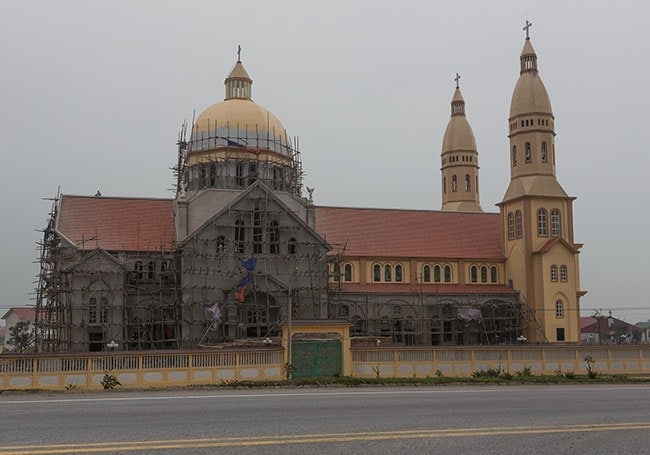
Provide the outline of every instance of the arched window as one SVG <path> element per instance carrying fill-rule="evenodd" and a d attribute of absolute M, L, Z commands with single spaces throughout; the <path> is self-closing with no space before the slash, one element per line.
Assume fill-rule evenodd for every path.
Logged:
<path fill-rule="evenodd" d="M 435 265 L 434 268 L 434 282 L 439 283 L 442 281 L 441 278 L 441 268 L 439 265 Z"/>
<path fill-rule="evenodd" d="M 553 264 L 550 269 L 550 277 L 552 282 L 557 282 L 558 280 L 558 269 L 557 265 Z"/>
<path fill-rule="evenodd" d="M 244 183 L 243 174 L 243 163 L 239 162 L 236 163 L 235 178 L 235 182 L 236 186 L 241 187 L 242 187 Z"/>
<path fill-rule="evenodd" d="M 216 182 L 216 166 L 213 162 L 209 167 L 209 185 L 210 187 L 214 187 Z"/>
<path fill-rule="evenodd" d="M 496 266 L 492 266 L 490 269 L 490 279 L 491 283 L 497 283 L 498 281 L 498 269 Z"/>
<path fill-rule="evenodd" d="M 333 274 L 332 272 L 333 280 L 336 282 L 340 281 L 341 277 L 341 270 L 340 263 L 336 262 L 333 266 Z"/>
<path fill-rule="evenodd" d="M 290 238 L 290 239 L 287 245 L 288 249 L 288 254 L 291 255 L 296 255 L 297 251 L 297 243 L 295 238 Z"/>
<path fill-rule="evenodd" d="M 530 163 L 532 160 L 532 151 L 530 142 L 526 142 L 525 145 L 525 161 L 526 163 Z"/>
<path fill-rule="evenodd" d="M 391 282 L 392 280 L 392 267 L 390 264 L 386 264 L 384 267 L 384 281 L 387 282 Z"/>
<path fill-rule="evenodd" d="M 99 314 L 99 322 L 102 324 L 107 324 L 108 322 L 108 301 L 106 297 L 101 297 L 100 299 Z"/>
<path fill-rule="evenodd" d="M 518 238 L 522 238 L 523 233 L 522 224 L 522 214 L 520 210 L 516 210 L 515 215 L 515 237 Z"/>
<path fill-rule="evenodd" d="M 478 281 L 478 267 L 474 265 L 472 265 L 470 269 L 470 277 L 471 283 L 477 283 Z"/>
<path fill-rule="evenodd" d="M 381 268 L 379 264 L 375 264 L 373 267 L 373 281 L 376 282 L 380 282 L 381 280 Z"/>
<path fill-rule="evenodd" d="M 263 236 L 260 210 L 256 208 L 253 213 L 253 253 L 258 254 L 262 254 L 262 246 Z"/>
<path fill-rule="evenodd" d="M 465 191 L 471 191 L 471 178 L 469 174 L 466 174 L 465 177 Z"/>
<path fill-rule="evenodd" d="M 510 240 L 514 240 L 515 236 L 514 220 L 514 216 L 513 212 L 509 212 L 507 216 L 508 228 L 508 239 Z"/>
<path fill-rule="evenodd" d="M 568 270 L 566 265 L 561 265 L 560 268 L 560 281 L 563 282 L 567 282 L 568 280 Z"/>
<path fill-rule="evenodd" d="M 457 182 L 457 177 L 456 175 L 452 175 L 452 192 L 456 192 L 457 190 L 458 183 Z"/>
<path fill-rule="evenodd" d="M 134 266 L 135 276 L 138 281 L 142 281 L 144 278 L 144 270 L 143 263 L 140 261 L 136 261 Z"/>
<path fill-rule="evenodd" d="M 236 250 L 234 250 L 235 254 L 242 253 L 244 252 L 245 242 L 245 225 L 243 220 L 235 220 L 235 241 L 234 245 Z"/>
<path fill-rule="evenodd" d="M 153 261 L 149 261 L 147 269 L 147 277 L 149 280 L 153 280 L 155 276 L 155 262 Z"/>
<path fill-rule="evenodd" d="M 452 271 L 451 266 L 447 265 L 445 265 L 444 268 L 444 282 L 447 283 L 451 283 L 452 281 Z"/>
<path fill-rule="evenodd" d="M 446 194 L 447 192 L 447 178 L 445 177 L 443 177 L 443 194 Z"/>
<path fill-rule="evenodd" d="M 482 266 L 481 269 L 481 283 L 487 283 L 487 268 L 486 266 Z"/>
<path fill-rule="evenodd" d="M 388 316 L 385 316 L 381 318 L 380 325 L 380 335 L 383 336 L 389 336 L 391 331 L 391 325 Z"/>
<path fill-rule="evenodd" d="M 95 297 L 91 297 L 88 302 L 88 323 L 91 324 L 96 324 L 97 322 L 97 300 Z"/>
<path fill-rule="evenodd" d="M 225 237 L 223 236 L 218 236 L 216 239 L 216 251 L 218 254 L 222 254 L 226 252 Z"/>
<path fill-rule="evenodd" d="M 551 235 L 555 237 L 562 235 L 561 234 L 561 215 L 559 210 L 554 208 L 551 212 Z"/>
<path fill-rule="evenodd" d="M 541 158 L 542 162 L 547 162 L 548 160 L 547 153 L 547 144 L 546 142 L 542 142 L 541 145 Z"/>
<path fill-rule="evenodd" d="M 544 237 L 548 236 L 548 217 L 546 209 L 540 208 L 537 212 L 538 234 L 538 236 Z"/>
<path fill-rule="evenodd" d="M 344 281 L 347 282 L 351 282 L 352 280 L 352 265 L 348 263 L 344 265 Z"/>
<path fill-rule="evenodd" d="M 271 221 L 269 228 L 269 254 L 279 254 L 280 250 L 279 245 L 279 225 L 277 221 Z"/>
<path fill-rule="evenodd" d="M 564 305 L 562 300 L 558 299 L 555 303 L 555 314 L 556 318 L 563 318 L 564 316 Z"/>
<path fill-rule="evenodd" d="M 513 145 L 512 150 L 512 162 L 513 166 L 516 166 L 518 161 L 517 156 L 517 150 L 516 145 Z"/>
<path fill-rule="evenodd" d="M 423 282 L 427 282 L 425 283 L 431 282 L 431 268 L 429 265 L 425 265 L 423 268 Z"/>
<path fill-rule="evenodd" d="M 395 281 L 398 282 L 402 282 L 403 280 L 403 268 L 401 264 L 397 264 L 396 266 L 395 264 Z"/>

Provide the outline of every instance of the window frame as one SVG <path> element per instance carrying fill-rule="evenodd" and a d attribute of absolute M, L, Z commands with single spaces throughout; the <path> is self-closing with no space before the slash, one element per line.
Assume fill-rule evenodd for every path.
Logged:
<path fill-rule="evenodd" d="M 345 263 L 343 269 L 343 277 L 345 282 L 352 282 L 353 280 L 353 269 L 352 264 L 348 263 Z"/>
<path fill-rule="evenodd" d="M 426 283 L 430 283 L 431 281 L 432 276 L 431 271 L 431 266 L 427 264 L 425 264 L 422 269 L 422 281 Z"/>
<path fill-rule="evenodd" d="M 537 233 L 538 237 L 548 237 L 548 213 L 546 209 L 542 207 L 537 210 Z"/>
<path fill-rule="evenodd" d="M 451 266 L 447 264 L 448 265 L 444 265 L 443 269 L 443 273 L 444 283 L 452 283 L 453 281 L 453 271 Z"/>
<path fill-rule="evenodd" d="M 551 210 L 551 237 L 560 237 L 562 228 L 561 218 L 561 214 L 559 209 L 555 208 Z"/>
<path fill-rule="evenodd" d="M 498 267 L 497 267 L 493 265 L 493 266 L 490 267 L 490 279 L 491 283 L 498 283 Z"/>

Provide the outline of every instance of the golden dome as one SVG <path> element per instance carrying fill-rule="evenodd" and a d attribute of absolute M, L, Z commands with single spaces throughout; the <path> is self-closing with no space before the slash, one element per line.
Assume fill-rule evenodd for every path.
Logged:
<path fill-rule="evenodd" d="M 284 126 L 276 116 L 268 110 L 252 101 L 251 96 L 251 89 L 252 81 L 239 60 L 225 81 L 226 95 L 224 100 L 208 107 L 199 115 L 193 127 L 191 137 L 192 151 L 207 150 L 227 146 L 245 147 L 254 150 L 269 150 L 290 156 L 291 150 Z"/>
<path fill-rule="evenodd" d="M 520 57 L 521 63 L 520 77 L 514 89 L 511 101 L 510 112 L 510 119 L 519 115 L 536 114 L 540 113 L 552 115 L 552 109 L 549 96 L 537 70 L 537 57 L 529 38 L 527 38 Z"/>
<path fill-rule="evenodd" d="M 465 115 L 465 103 L 459 88 L 456 88 L 451 102 L 452 108 L 452 115 L 445 131 L 443 140 L 442 151 L 443 153 L 451 151 L 476 151 L 476 145 L 474 135 Z"/>

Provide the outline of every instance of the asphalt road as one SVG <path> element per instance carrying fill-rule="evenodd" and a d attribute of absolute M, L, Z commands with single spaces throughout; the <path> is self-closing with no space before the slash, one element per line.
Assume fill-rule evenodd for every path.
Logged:
<path fill-rule="evenodd" d="M 125 453 L 179 454 L 184 453 L 257 454 L 438 454 L 641 454 L 650 452 L 650 385 L 523 385 L 487 386 L 445 386 L 248 390 L 195 390 L 164 392 L 125 392 L 38 394 L 0 394 L 0 454 Z"/>

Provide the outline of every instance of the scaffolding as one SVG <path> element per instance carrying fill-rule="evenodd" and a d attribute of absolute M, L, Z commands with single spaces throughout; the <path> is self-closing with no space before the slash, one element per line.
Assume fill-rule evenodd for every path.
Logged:
<path fill-rule="evenodd" d="M 192 196 L 209 189 L 204 195 L 214 202 L 198 228 L 186 229 L 177 246 L 141 251 L 104 251 L 97 235 L 92 238 L 70 239 L 62 237 L 56 229 L 61 194 L 52 199 L 52 207 L 39 249 L 39 271 L 36 294 L 36 343 L 38 352 L 92 351 L 109 349 L 116 342 L 120 350 L 174 349 L 260 341 L 281 336 L 281 327 L 289 318 L 289 307 L 292 319 L 334 319 L 350 321 L 352 337 L 380 339 L 403 345 L 496 345 L 516 342 L 536 321 L 516 295 L 459 295 L 424 292 L 415 285 L 410 293 L 349 292 L 341 284 L 341 272 L 334 267 L 346 258 L 344 249 L 328 257 L 328 245 L 315 231 L 315 208 L 310 194 L 308 200 L 302 197 L 302 168 L 297 138 L 257 133 L 258 128 L 235 128 L 232 136 L 216 126 L 213 133 L 187 139 L 187 125 L 183 125 L 178 137 L 178 159 L 174 168 L 176 204 L 192 204 Z"/>
<path fill-rule="evenodd" d="M 336 285 L 330 287 L 329 311 L 330 317 L 349 320 L 351 324 L 351 337 L 378 339 L 401 345 L 490 345 L 515 344 L 526 331 L 529 323 L 526 317 L 524 307 L 510 296 L 479 295 L 475 294 L 464 295 L 422 294 L 415 289 L 410 293 L 397 295 L 361 293 L 349 293 L 339 290 Z"/>
<path fill-rule="evenodd" d="M 72 244 L 62 237 L 55 228 L 61 194 L 52 199 L 52 206 L 42 240 L 38 244 L 40 255 L 36 293 L 35 324 L 35 343 L 38 352 L 104 351 L 112 341 L 119 343 L 119 350 L 180 348 L 181 343 L 178 320 L 179 302 L 177 256 L 176 251 L 163 251 L 106 252 L 97 247 L 102 241 L 96 236 L 91 239 L 77 239 L 77 243 Z"/>

